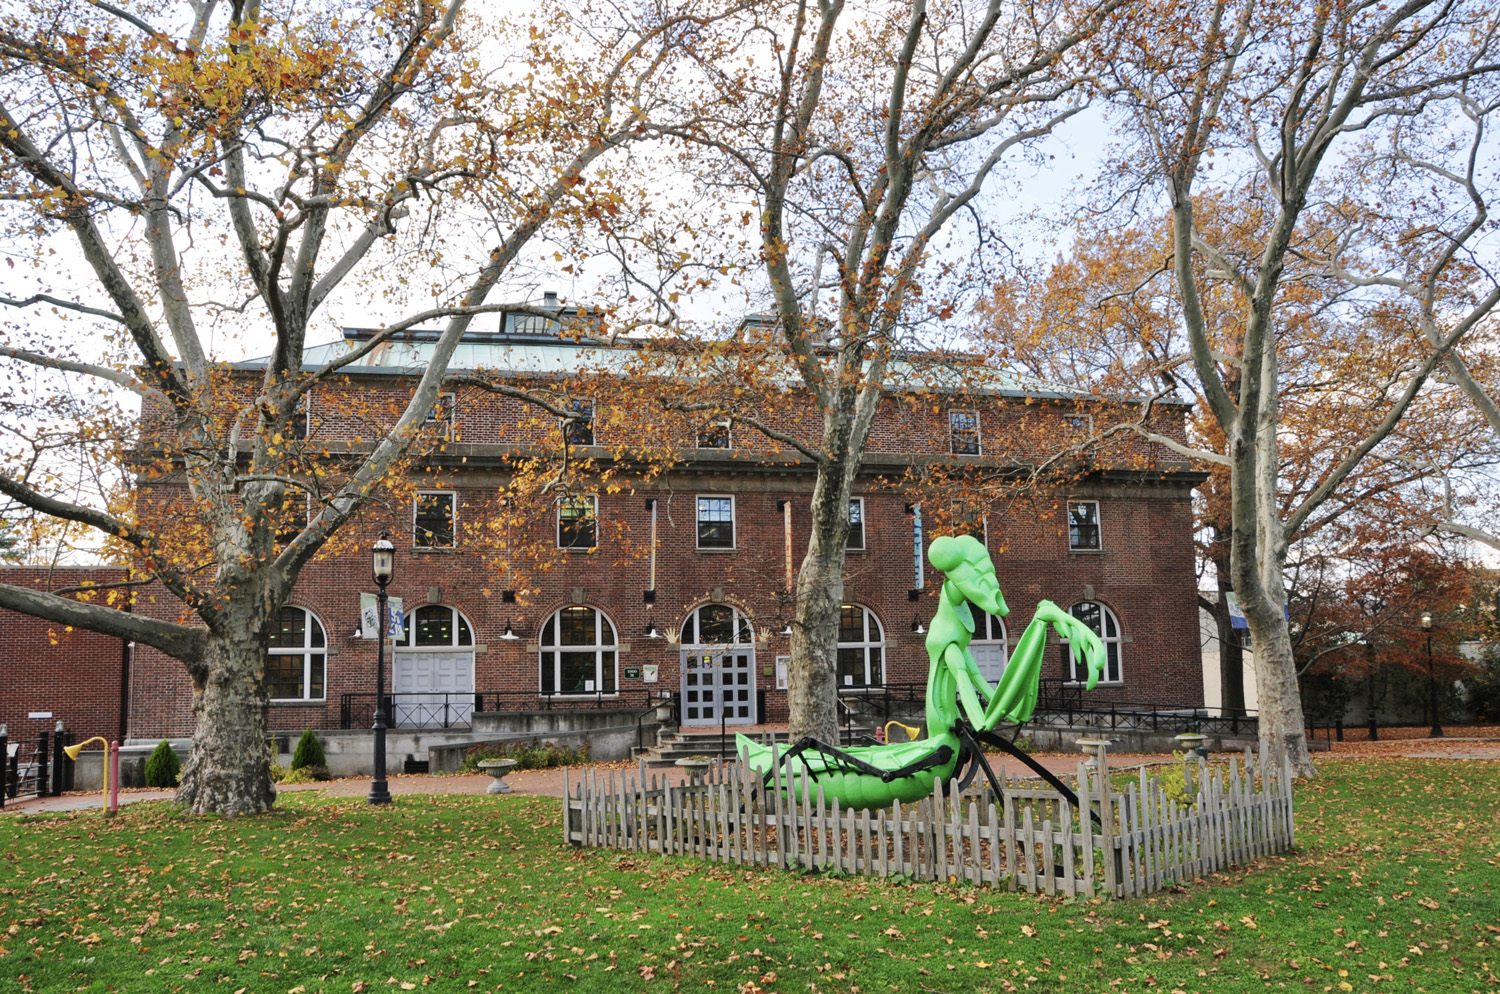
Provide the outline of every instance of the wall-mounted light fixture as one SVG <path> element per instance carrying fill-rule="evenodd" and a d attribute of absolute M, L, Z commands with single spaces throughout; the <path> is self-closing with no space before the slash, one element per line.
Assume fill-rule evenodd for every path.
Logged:
<path fill-rule="evenodd" d="M 504 631 L 500 638 L 501 640 L 510 641 L 520 640 L 521 636 L 517 634 L 513 627 L 510 619 L 507 619 Z"/>
<path fill-rule="evenodd" d="M 661 639 L 665 637 L 653 621 L 648 626 L 645 637 L 649 639 Z"/>
<path fill-rule="evenodd" d="M 915 634 L 926 634 L 926 629 L 919 616 L 914 615 L 911 627 L 911 631 Z"/>

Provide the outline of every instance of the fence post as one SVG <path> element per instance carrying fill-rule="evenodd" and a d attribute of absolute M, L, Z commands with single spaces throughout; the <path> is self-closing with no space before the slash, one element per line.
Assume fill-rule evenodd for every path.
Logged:
<path fill-rule="evenodd" d="M 11 794 L 10 772 L 11 766 L 9 755 L 8 728 L 6 724 L 0 723 L 0 810 L 3 810 L 6 797 Z"/>
<path fill-rule="evenodd" d="M 51 772 L 51 788 L 48 795 L 56 797 L 62 795 L 64 787 L 64 765 L 66 758 L 63 749 L 65 745 L 64 738 L 64 722 L 58 719 L 52 741 Z"/>
<path fill-rule="evenodd" d="M 1112 898 L 1122 896 L 1121 888 L 1122 870 L 1121 855 L 1115 832 L 1112 792 L 1108 764 L 1108 739 L 1081 738 L 1076 741 L 1081 751 L 1092 757 L 1097 790 L 1090 793 L 1097 798 L 1102 838 L 1101 844 L 1104 867 L 1104 886 Z M 1081 830 L 1093 832 L 1085 811 L 1081 814 L 1080 825 Z"/>

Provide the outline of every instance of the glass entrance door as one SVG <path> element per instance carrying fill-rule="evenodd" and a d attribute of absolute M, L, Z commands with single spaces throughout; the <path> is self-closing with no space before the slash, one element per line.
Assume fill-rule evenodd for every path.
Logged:
<path fill-rule="evenodd" d="M 755 722 L 754 648 L 713 647 L 705 649 L 685 649 L 682 654 L 682 724 L 688 726 L 749 725 Z"/>

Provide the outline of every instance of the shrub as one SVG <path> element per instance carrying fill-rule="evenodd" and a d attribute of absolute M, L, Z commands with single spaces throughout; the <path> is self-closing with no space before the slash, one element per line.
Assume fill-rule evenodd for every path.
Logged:
<path fill-rule="evenodd" d="M 304 767 L 294 768 L 286 772 L 279 782 L 285 784 L 297 784 L 326 781 L 331 779 L 331 774 L 325 766 L 317 765 L 310 765 Z"/>
<path fill-rule="evenodd" d="M 327 760 L 322 744 L 312 730 L 309 728 L 304 730 L 299 740 L 290 764 L 292 770 L 298 770 L 310 767 L 324 767 L 326 772 Z"/>
<path fill-rule="evenodd" d="M 162 740 L 149 756 L 145 764 L 144 775 L 145 782 L 148 787 L 167 788 L 177 786 L 180 777 L 181 765 L 168 740 Z"/>
<path fill-rule="evenodd" d="M 479 773 L 478 763 L 484 760 L 504 758 L 516 759 L 515 770 L 538 769 L 580 764 L 588 762 L 588 747 L 586 743 L 576 750 L 552 744 L 543 744 L 538 740 L 533 740 L 529 743 L 508 743 L 477 745 L 466 751 L 462 768 L 465 773 Z"/>
<path fill-rule="evenodd" d="M 270 765 L 270 773 L 273 783 L 280 783 L 284 782 L 290 773 L 289 769 L 273 761 Z"/>

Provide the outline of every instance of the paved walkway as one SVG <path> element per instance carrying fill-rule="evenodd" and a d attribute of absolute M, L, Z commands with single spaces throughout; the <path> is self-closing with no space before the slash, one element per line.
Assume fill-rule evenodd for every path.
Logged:
<path fill-rule="evenodd" d="M 416 795 L 484 795 L 493 778 L 486 775 L 436 775 L 414 774 L 388 776 L 388 788 L 393 797 Z M 32 798 L 8 802 L 5 813 L 58 812 L 101 809 L 102 792 L 71 792 L 60 797 Z M 564 790 L 564 771 L 560 768 L 511 772 L 505 779 L 517 795 L 562 797 Z M 329 797 L 365 797 L 371 786 L 370 777 L 350 777 L 319 783 L 278 786 L 278 791 L 322 790 Z M 1017 777 L 1032 776 L 1031 770 L 1010 756 L 991 754 L 988 758 L 997 775 Z M 1170 755 L 1121 755 L 1111 755 L 1111 768 L 1133 768 L 1141 765 L 1173 762 Z M 1055 754 L 1035 757 L 1050 771 L 1059 774 L 1074 773 L 1081 755 Z M 171 800 L 175 795 L 174 791 L 129 789 L 120 792 L 121 805 L 150 800 Z M 676 785 L 686 780 L 686 771 L 673 767 L 649 769 L 645 773 Z M 587 768 L 603 773 L 611 770 L 634 777 L 639 767 L 630 762 L 590 764 Z M 570 783 L 577 783 L 581 768 L 573 767 L 567 773 Z"/>
<path fill-rule="evenodd" d="M 1500 737 L 1453 737 L 1388 741 L 1334 743 L 1334 754 L 1341 757 L 1399 758 L 1437 758 L 1471 760 L 1500 760 Z M 387 786 L 394 797 L 444 794 L 483 795 L 492 781 L 488 775 L 412 775 L 390 775 Z M 97 810 L 103 805 L 98 791 L 70 793 L 56 798 L 31 798 L 7 803 L 4 812 L 11 813 Z M 562 797 L 565 782 L 562 768 L 513 772 L 505 778 L 517 795 Z M 322 783 L 281 786 L 280 791 L 322 790 L 329 797 L 364 797 L 369 793 L 371 777 L 349 777 Z M 1116 770 L 1174 762 L 1170 754 L 1110 754 L 1110 766 Z M 1051 773 L 1073 773 L 1081 756 L 1077 754 L 1043 754 L 1036 757 Z M 1018 777 L 1030 776 L 1032 772 L 1015 758 L 992 753 L 988 757 L 997 774 Z M 122 804 L 151 800 L 169 800 L 175 796 L 173 791 L 127 789 L 119 795 Z M 636 763 L 591 763 L 588 769 L 636 775 Z M 685 779 L 685 771 L 675 768 L 648 769 L 646 773 L 679 785 Z M 570 782 L 576 783 L 581 767 L 568 771 Z"/>

